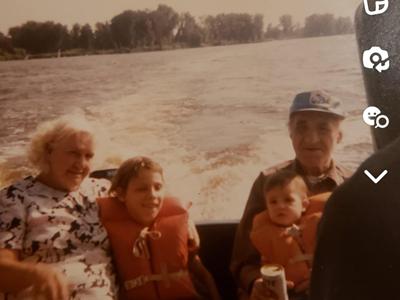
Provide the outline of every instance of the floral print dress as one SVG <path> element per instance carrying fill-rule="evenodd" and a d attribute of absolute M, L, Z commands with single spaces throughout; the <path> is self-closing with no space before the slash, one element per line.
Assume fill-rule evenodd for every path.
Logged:
<path fill-rule="evenodd" d="M 108 240 L 106 232 L 99 220 L 96 198 L 106 196 L 109 185 L 109 181 L 89 178 L 83 181 L 79 190 L 69 193 L 56 190 L 41 183 L 32 177 L 28 177 L 0 191 L 0 247 L 19 251 L 22 261 L 47 263 L 65 275 L 71 286 L 71 299 L 83 299 L 87 300 L 102 299 L 116 299 L 116 291 Z M 28 289 L 15 295 L 9 295 L 7 299 L 30 299 Z"/>

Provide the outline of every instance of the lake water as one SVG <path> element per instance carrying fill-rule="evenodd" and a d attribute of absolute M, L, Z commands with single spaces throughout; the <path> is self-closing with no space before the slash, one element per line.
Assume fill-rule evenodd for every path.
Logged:
<path fill-rule="evenodd" d="M 31 133 L 40 122 L 64 114 L 79 111 L 102 125 L 101 135 L 110 139 L 97 158 L 96 168 L 116 167 L 123 159 L 136 155 L 147 155 L 159 161 L 165 169 L 168 188 L 174 194 L 193 202 L 191 212 L 195 220 L 227 219 L 240 217 L 253 181 L 261 169 L 294 157 L 287 131 L 288 108 L 295 94 L 302 91 L 322 88 L 341 99 L 349 116 L 344 125 L 345 138 L 337 150 L 335 158 L 353 169 L 372 152 L 369 128 L 362 121 L 361 115 L 366 103 L 355 37 L 349 35 L 329 37 L 276 41 L 262 43 L 157 52 L 4 62 L 0 63 L 0 187 L 31 172 L 24 158 L 24 152 Z"/>

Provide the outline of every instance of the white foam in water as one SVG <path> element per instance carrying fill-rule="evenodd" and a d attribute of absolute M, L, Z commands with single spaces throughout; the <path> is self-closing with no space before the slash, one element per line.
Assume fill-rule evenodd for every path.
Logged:
<path fill-rule="evenodd" d="M 0 90 L 8 91 L 1 96 L 0 111 L 10 112 L 0 118 L 6 127 L 0 129 L 0 187 L 30 172 L 21 156 L 32 131 L 41 121 L 79 109 L 107 129 L 100 132 L 106 141 L 96 155 L 95 169 L 117 167 L 123 160 L 135 155 L 146 155 L 160 162 L 164 169 L 169 192 L 179 196 L 186 202 L 193 202 L 191 213 L 195 220 L 231 219 L 241 217 L 253 181 L 262 169 L 294 156 L 287 129 L 287 113 L 293 96 L 300 91 L 323 88 L 343 100 L 345 109 L 351 113 L 344 127 L 345 135 L 342 145 L 337 150 L 337 158 L 348 166 L 355 167 L 372 152 L 369 128 L 362 125 L 361 114 L 366 104 L 354 35 L 344 36 L 275 41 L 263 43 L 134 54 L 78 57 L 55 60 L 10 61 L 2 65 L 0 76 L 7 74 L 7 81 L 0 81 Z"/>

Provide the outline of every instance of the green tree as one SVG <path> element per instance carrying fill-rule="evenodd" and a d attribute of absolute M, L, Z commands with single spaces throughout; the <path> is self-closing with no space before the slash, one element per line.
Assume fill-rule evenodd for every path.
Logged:
<path fill-rule="evenodd" d="M 284 14 L 286 15 L 282 15 L 279 20 L 282 27 L 283 33 L 286 37 L 292 35 L 293 31 L 293 23 L 292 16 L 288 14 Z"/>
<path fill-rule="evenodd" d="M 99 22 L 95 24 L 94 41 L 94 45 L 96 49 L 110 49 L 114 48 L 114 42 L 112 36 L 110 24 L 108 22 L 104 23 Z"/>
<path fill-rule="evenodd" d="M 155 36 L 152 27 L 152 23 L 150 14 L 147 10 L 145 11 L 135 11 L 133 17 L 133 26 L 132 30 L 133 38 L 133 44 L 135 48 L 140 46 L 143 47 L 148 46 L 152 46 L 155 40 Z"/>
<path fill-rule="evenodd" d="M 173 32 L 175 28 L 176 28 L 178 24 L 179 16 L 172 8 L 166 5 L 160 4 L 156 10 L 151 12 L 150 14 L 152 26 L 152 30 L 154 34 L 156 44 L 158 45 L 159 49 L 162 49 L 164 42 L 171 42 L 173 36 Z"/>
<path fill-rule="evenodd" d="M 231 23 L 233 26 L 234 30 L 232 35 L 233 39 L 232 38 L 233 41 L 244 42 L 248 42 L 253 41 L 253 28 L 254 28 L 251 15 L 246 13 L 243 13 L 239 14 L 230 14 Z"/>
<path fill-rule="evenodd" d="M 253 39 L 256 41 L 262 40 L 264 31 L 264 26 L 263 15 L 259 14 L 257 14 L 253 16 Z"/>
<path fill-rule="evenodd" d="M 127 10 L 112 18 L 111 23 L 111 29 L 112 35 L 118 47 L 124 47 L 131 48 L 133 45 L 133 38 L 134 20 L 135 12 L 131 10 Z"/>
<path fill-rule="evenodd" d="M 304 35 L 304 28 L 299 24 L 301 23 L 296 23 L 296 25 L 294 25 L 293 30 L 293 37 L 303 37 Z"/>
<path fill-rule="evenodd" d="M 139 46 L 144 46 L 153 45 L 155 38 L 155 34 L 153 28 L 153 24 L 151 14 L 147 11 L 136 11 L 128 10 L 114 17 L 111 21 L 111 31 L 114 41 L 118 47 L 135 48 Z"/>
<path fill-rule="evenodd" d="M 11 36 L 12 42 L 15 47 L 23 48 L 30 53 L 37 53 L 54 52 L 64 47 L 65 43 L 65 39 L 68 35 L 67 27 L 58 23 L 56 24 L 50 21 L 46 22 L 41 22 L 29 21 L 20 26 L 13 27 L 9 29 L 9 35 Z"/>
<path fill-rule="evenodd" d="M 242 43 L 259 40 L 263 38 L 263 29 L 264 25 L 263 20 L 263 16 L 259 14 L 253 16 L 246 13 L 236 14 L 238 13 L 232 13 L 228 14 L 219 14 L 215 16 L 207 16 L 203 21 L 205 40 L 214 44 L 218 44 L 228 42 L 237 42 Z"/>
<path fill-rule="evenodd" d="M 205 36 L 205 41 L 209 43 L 212 43 L 218 40 L 219 40 L 219 35 L 217 27 L 217 22 L 216 17 L 210 15 L 202 19 L 203 28 Z"/>
<path fill-rule="evenodd" d="M 335 24 L 335 33 L 338 34 L 346 34 L 353 33 L 354 31 L 354 27 L 352 21 L 350 17 L 340 17 L 336 19 Z"/>
<path fill-rule="evenodd" d="M 268 39 L 279 39 L 281 36 L 282 32 L 279 27 L 279 25 L 277 26 L 273 26 L 272 23 L 269 23 L 267 27 L 267 29 L 265 33 L 265 38 Z"/>
<path fill-rule="evenodd" d="M 72 28 L 70 32 L 71 48 L 79 48 L 80 46 L 80 40 L 81 28 L 80 24 L 75 23 Z"/>
<path fill-rule="evenodd" d="M 4 52 L 13 53 L 15 52 L 12 46 L 12 42 L 10 38 L 5 36 L 1 31 L 0 34 L 0 50 L 3 50 Z"/>
<path fill-rule="evenodd" d="M 304 34 L 306 37 L 331 35 L 335 34 L 335 19 L 333 15 L 331 14 L 314 14 L 312 15 L 307 17 L 305 21 Z"/>
<path fill-rule="evenodd" d="M 197 47 L 201 45 L 202 39 L 202 29 L 197 23 L 194 17 L 189 13 L 187 12 L 179 16 L 179 23 L 177 32 L 175 38 L 177 42 L 183 43 L 191 47 Z"/>
<path fill-rule="evenodd" d="M 82 48 L 87 50 L 93 48 L 95 37 L 92 29 L 90 25 L 88 24 L 86 24 L 81 27 L 79 38 L 79 48 Z"/>

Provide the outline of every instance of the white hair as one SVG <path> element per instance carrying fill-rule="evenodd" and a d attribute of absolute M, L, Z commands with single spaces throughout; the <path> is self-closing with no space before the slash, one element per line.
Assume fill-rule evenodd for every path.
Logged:
<path fill-rule="evenodd" d="M 46 155 L 50 149 L 52 149 L 54 145 L 65 138 L 76 134 L 83 133 L 89 134 L 94 142 L 95 140 L 95 127 L 82 115 L 66 115 L 56 119 L 44 122 L 38 126 L 31 139 L 27 154 L 29 162 L 40 172 L 48 172 L 49 166 L 46 157 Z"/>

